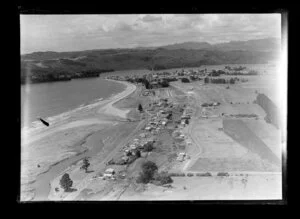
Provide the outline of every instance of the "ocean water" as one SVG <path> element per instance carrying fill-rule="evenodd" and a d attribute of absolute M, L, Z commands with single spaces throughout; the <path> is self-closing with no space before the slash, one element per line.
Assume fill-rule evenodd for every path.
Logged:
<path fill-rule="evenodd" d="M 47 83 L 21 85 L 21 128 L 25 127 L 33 127 L 40 116 L 49 122 L 59 115 L 65 115 L 70 111 L 78 109 L 76 108 L 81 108 L 107 98 L 115 94 L 122 92 L 126 87 L 125 85 L 115 82 L 106 80 L 100 76 L 96 78 L 78 79 L 74 79 L 70 81 L 51 82 Z"/>

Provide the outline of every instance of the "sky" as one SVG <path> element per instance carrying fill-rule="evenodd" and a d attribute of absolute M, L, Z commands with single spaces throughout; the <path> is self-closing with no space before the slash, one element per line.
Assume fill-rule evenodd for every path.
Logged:
<path fill-rule="evenodd" d="M 233 41 L 239 41 L 272 37 L 281 37 L 281 14 L 148 14 L 144 15 L 134 14 L 128 15 L 20 15 L 21 54 L 42 51 L 54 51 L 58 52 L 67 51 L 76 51 L 97 49 L 120 48 L 132 48 L 140 46 L 146 47 L 151 46 L 159 46 L 177 43 L 188 42 L 207 42 L 212 44 Z"/>

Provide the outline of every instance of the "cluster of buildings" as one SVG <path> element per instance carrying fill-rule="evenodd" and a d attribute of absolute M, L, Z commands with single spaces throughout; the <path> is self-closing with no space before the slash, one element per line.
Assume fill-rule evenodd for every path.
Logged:
<path fill-rule="evenodd" d="M 145 79 L 150 83 L 152 88 L 158 88 L 162 87 L 162 83 L 166 81 L 168 82 L 172 81 L 176 81 L 181 79 L 184 78 L 191 80 L 201 80 L 205 78 L 207 78 L 211 76 L 218 76 L 223 74 L 226 75 L 257 75 L 258 73 L 252 70 L 248 71 L 249 70 L 244 70 L 247 68 L 228 68 L 228 66 L 227 66 L 222 70 L 209 70 L 209 72 L 206 68 L 204 69 L 186 69 L 167 71 L 160 72 L 146 73 L 142 75 L 130 75 L 123 76 L 117 75 L 107 76 L 107 78 L 115 80 L 128 81 L 136 83 L 139 83 L 139 80 L 145 80 Z M 238 71 L 236 70 L 239 69 Z"/>
<path fill-rule="evenodd" d="M 179 70 L 167 72 L 168 71 L 161 72 L 149 73 L 141 75 L 135 75 L 127 76 L 129 75 L 124 76 L 116 75 L 107 76 L 108 79 L 118 80 L 125 81 L 137 81 L 140 79 L 145 79 L 151 83 L 152 88 L 157 88 L 161 87 L 161 83 L 164 81 L 169 81 L 167 82 L 180 80 L 182 78 L 188 78 L 193 77 L 194 80 L 199 80 L 203 77 L 208 76 L 209 73 L 208 73 L 206 69 L 202 70 L 196 70 L 188 69 L 190 70 L 183 69 Z"/>
<path fill-rule="evenodd" d="M 183 133 L 183 129 L 185 128 L 188 123 L 189 125 L 189 119 L 190 121 L 193 112 L 192 108 L 188 107 L 187 106 L 184 110 L 182 115 L 181 116 L 180 124 L 178 126 L 173 133 L 173 136 L 174 138 L 182 140 L 182 144 L 189 145 L 191 145 L 192 144 L 190 140 L 186 138 L 185 134 Z M 185 159 L 189 159 L 189 156 L 185 153 L 187 152 L 179 152 L 177 155 L 177 161 L 183 162 Z"/>
<path fill-rule="evenodd" d="M 139 151 L 141 154 L 141 156 L 143 156 L 143 152 L 142 152 L 147 145 L 155 143 L 154 142 L 154 138 L 153 138 L 145 133 L 141 133 L 139 136 L 134 139 L 129 143 L 122 148 L 123 153 L 122 160 L 124 160 L 126 164 L 130 158 L 130 156 L 136 156 L 136 155 Z"/>
<path fill-rule="evenodd" d="M 172 111 L 171 108 L 173 107 L 173 103 L 169 103 L 167 98 L 162 98 L 158 100 L 153 102 L 148 110 L 148 111 L 151 115 L 145 128 L 145 130 L 149 132 L 153 135 L 158 134 L 160 130 L 164 128 L 167 124 L 172 115 Z M 157 109 L 159 109 L 155 111 L 157 112 L 153 112 L 155 108 Z"/>

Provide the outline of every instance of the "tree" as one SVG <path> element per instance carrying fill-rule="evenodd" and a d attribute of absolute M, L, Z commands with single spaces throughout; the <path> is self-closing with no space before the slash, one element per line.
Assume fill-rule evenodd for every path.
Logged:
<path fill-rule="evenodd" d="M 193 81 L 197 80 L 196 79 L 196 77 L 194 76 L 190 76 L 190 79 Z"/>
<path fill-rule="evenodd" d="M 71 188 L 73 184 L 73 182 L 70 178 L 69 174 L 67 173 L 65 173 L 60 180 L 60 184 L 62 188 L 63 188 L 65 192 L 71 192 L 72 190 Z"/>
<path fill-rule="evenodd" d="M 141 112 L 139 113 L 143 112 L 143 109 L 141 104 L 138 105 L 138 110 Z"/>
<path fill-rule="evenodd" d="M 143 150 L 144 152 L 148 152 L 153 150 L 153 142 L 149 142 L 145 144 Z"/>
<path fill-rule="evenodd" d="M 90 165 L 90 164 L 87 158 L 84 158 L 82 167 L 80 168 L 82 169 L 86 170 L 84 171 L 87 172 L 87 170 Z"/>
<path fill-rule="evenodd" d="M 183 83 L 189 83 L 190 82 L 188 78 L 182 78 L 181 81 Z"/>
<path fill-rule="evenodd" d="M 141 157 L 141 153 L 138 149 L 135 154 L 135 155 L 137 158 Z"/>
<path fill-rule="evenodd" d="M 151 89 L 151 87 L 149 81 L 146 79 L 144 79 L 143 82 L 145 86 L 146 89 Z"/>
<path fill-rule="evenodd" d="M 159 181 L 162 185 L 172 183 L 173 181 L 169 174 L 167 172 L 163 172 L 159 173 L 156 172 L 153 177 L 155 179 L 153 180 Z"/>
<path fill-rule="evenodd" d="M 167 116 L 166 118 L 169 119 L 173 118 L 172 117 L 172 112 L 170 112 Z"/>
<path fill-rule="evenodd" d="M 229 82 L 231 83 L 229 84 L 234 84 L 235 82 L 235 81 L 232 77 Z"/>
<path fill-rule="evenodd" d="M 162 87 L 169 87 L 169 82 L 165 80 L 164 80 L 160 83 Z"/>
<path fill-rule="evenodd" d="M 153 176 L 158 169 L 157 165 L 153 162 L 152 161 L 148 161 L 142 164 L 142 170 L 139 175 L 137 179 L 138 184 L 139 183 L 143 183 L 145 184 L 149 182 L 153 179 Z"/>
<path fill-rule="evenodd" d="M 207 77 L 204 78 L 204 83 L 209 83 L 209 78 Z"/>
<path fill-rule="evenodd" d="M 151 177 L 153 176 L 154 172 L 158 170 L 158 169 L 157 165 L 153 162 L 152 161 L 148 161 L 144 163 L 143 162 L 142 169 L 143 172 L 151 175 Z"/>

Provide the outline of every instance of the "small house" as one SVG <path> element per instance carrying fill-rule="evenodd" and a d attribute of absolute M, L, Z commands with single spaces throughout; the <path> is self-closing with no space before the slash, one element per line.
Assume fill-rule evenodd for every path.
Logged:
<path fill-rule="evenodd" d="M 105 177 L 111 177 L 115 174 L 115 170 L 112 168 L 108 168 L 110 169 L 107 169 L 103 175 Z"/>
<path fill-rule="evenodd" d="M 145 128 L 145 130 L 150 131 L 152 130 L 152 127 L 148 126 Z"/>
<path fill-rule="evenodd" d="M 126 162 L 130 159 L 129 158 L 128 156 L 123 156 L 122 159 L 123 160 Z"/>
<path fill-rule="evenodd" d="M 182 162 L 184 159 L 186 155 L 185 152 L 182 152 L 178 154 L 177 159 L 178 161 Z"/>
<path fill-rule="evenodd" d="M 182 114 L 181 119 L 190 119 L 190 115 L 183 115 Z"/>

